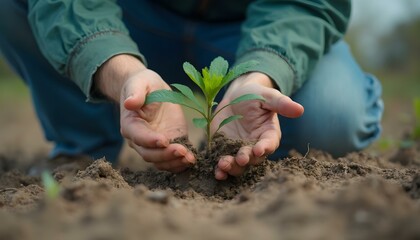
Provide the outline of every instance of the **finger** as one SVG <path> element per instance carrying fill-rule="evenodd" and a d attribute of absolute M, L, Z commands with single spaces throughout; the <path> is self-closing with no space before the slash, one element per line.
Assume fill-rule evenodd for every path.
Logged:
<path fill-rule="evenodd" d="M 231 156 L 223 156 L 219 161 L 217 167 L 219 169 L 224 172 L 228 173 L 230 175 L 235 176 L 239 176 L 245 171 L 245 167 L 239 166 L 236 162 L 235 158 Z"/>
<path fill-rule="evenodd" d="M 181 159 L 185 165 L 195 164 L 196 160 L 194 154 L 186 149 L 183 145 L 179 144 L 171 144 L 165 148 L 146 148 L 138 146 L 134 146 L 135 150 L 139 153 L 146 162 L 157 163 L 169 162 L 175 159 Z"/>
<path fill-rule="evenodd" d="M 245 170 L 245 167 L 251 165 L 257 165 L 261 163 L 267 158 L 264 157 L 268 154 L 265 153 L 258 156 L 257 157 L 254 153 L 254 147 L 250 146 L 244 146 L 239 150 L 235 159 L 237 164 L 241 169 L 236 171 L 240 172 L 241 171 Z M 232 166 L 230 171 L 231 171 L 236 167 Z"/>
<path fill-rule="evenodd" d="M 141 152 L 142 157 L 146 160 L 145 161 L 156 163 L 160 163 L 169 162 L 173 160 L 174 159 L 180 159 L 184 164 L 189 165 L 195 164 L 196 160 L 194 154 L 191 152 L 186 150 L 182 145 L 176 144 L 171 144 L 169 147 L 161 149 L 144 148 Z"/>
<path fill-rule="evenodd" d="M 257 143 L 253 146 L 252 151 L 254 156 L 256 157 L 260 157 L 268 155 L 272 153 L 279 147 L 280 143 L 281 136 L 281 132 L 277 130 L 273 129 L 274 130 L 269 130 L 261 134 L 261 135 Z"/>
<path fill-rule="evenodd" d="M 170 170 L 169 171 L 173 173 L 179 173 L 184 171 L 189 168 L 187 167 L 189 166 L 183 166 L 185 167 L 174 168 Z"/>
<path fill-rule="evenodd" d="M 123 99 L 123 103 L 124 107 L 128 110 L 132 110 L 132 111 L 140 109 L 144 104 L 145 100 L 145 95 L 144 91 L 139 92 L 141 93 L 131 93 L 132 95 L 127 96 Z M 143 96 L 141 95 L 144 94 Z"/>
<path fill-rule="evenodd" d="M 246 167 L 239 166 L 236 162 L 236 160 L 232 165 L 231 170 L 227 172 L 229 173 L 227 174 L 237 177 L 241 176 L 245 171 L 246 169 Z"/>
<path fill-rule="evenodd" d="M 134 117 L 130 117 L 122 120 L 121 127 L 121 134 L 126 138 L 132 141 L 135 145 L 144 147 L 149 148 L 163 148 L 169 146 L 169 140 L 164 134 L 154 131 L 149 127 L 147 122 L 140 118 Z"/>
<path fill-rule="evenodd" d="M 215 173 L 215 178 L 218 180 L 226 180 L 228 178 L 228 174 L 217 167 L 216 166 Z"/>
<path fill-rule="evenodd" d="M 143 71 L 141 75 L 134 78 L 129 79 L 123 87 L 120 101 L 124 103 L 124 107 L 129 110 L 137 110 L 141 108 L 144 104 L 147 94 L 151 91 L 158 86 L 158 88 L 170 88 L 166 85 L 159 85 L 159 83 L 163 81 L 160 76 L 156 73 L 152 71 Z"/>
<path fill-rule="evenodd" d="M 217 165 L 218 168 L 223 171 L 226 172 L 230 171 L 235 160 L 233 156 L 222 156 L 219 160 L 219 161 Z"/>
<path fill-rule="evenodd" d="M 254 155 L 252 150 L 252 146 L 245 146 L 240 148 L 236 155 L 236 157 L 235 159 L 237 164 L 242 167 L 248 165 L 250 160 L 253 156 Z"/>
<path fill-rule="evenodd" d="M 275 112 L 283 116 L 291 118 L 295 118 L 300 116 L 303 114 L 304 110 L 303 106 L 298 103 L 293 101 L 290 97 L 287 96 L 282 94 L 282 93 L 275 89 L 267 89 L 262 95 L 267 100 L 263 103 L 263 107 L 270 110 Z"/>
<path fill-rule="evenodd" d="M 137 110 L 141 108 L 144 104 L 146 95 L 147 95 L 147 91 L 145 83 L 145 81 L 133 80 L 127 82 L 123 87 L 121 99 L 125 108 L 129 110 Z"/>

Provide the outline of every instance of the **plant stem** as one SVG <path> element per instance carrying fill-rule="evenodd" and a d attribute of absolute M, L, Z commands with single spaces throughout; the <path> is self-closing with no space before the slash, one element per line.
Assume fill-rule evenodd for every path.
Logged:
<path fill-rule="evenodd" d="M 207 104 L 207 136 L 207 151 L 210 155 L 211 152 L 210 147 L 212 138 L 211 133 L 211 126 L 212 112 L 212 108 L 211 104 Z"/>

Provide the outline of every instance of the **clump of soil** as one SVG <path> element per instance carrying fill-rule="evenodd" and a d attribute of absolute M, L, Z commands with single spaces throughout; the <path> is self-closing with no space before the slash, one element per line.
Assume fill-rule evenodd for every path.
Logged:
<path fill-rule="evenodd" d="M 415 199 L 419 199 L 420 197 L 420 174 L 414 176 L 412 182 L 408 184 L 405 184 L 404 188 L 411 197 Z"/>
<path fill-rule="evenodd" d="M 418 141 L 406 140 L 408 146 L 402 146 L 400 147 L 395 155 L 391 157 L 391 161 L 397 163 L 399 163 L 405 166 L 415 166 L 419 167 L 420 165 L 420 141 Z"/>
<path fill-rule="evenodd" d="M 112 165 L 103 158 L 95 161 L 85 169 L 78 172 L 72 181 L 79 181 L 85 179 L 93 180 L 93 181 L 107 184 L 116 188 L 129 188 L 129 185 L 127 183 L 119 173 L 119 172 L 112 167 Z"/>
<path fill-rule="evenodd" d="M 40 179 L 36 177 L 27 176 L 18 170 L 13 170 L 0 175 L 0 208 L 4 208 L 18 210 L 22 210 L 27 209 L 33 207 L 40 198 L 41 194 L 44 192 L 40 184 Z"/>

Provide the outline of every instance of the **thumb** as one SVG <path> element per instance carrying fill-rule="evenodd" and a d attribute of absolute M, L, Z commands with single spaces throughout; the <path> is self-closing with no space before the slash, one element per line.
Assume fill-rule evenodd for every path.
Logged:
<path fill-rule="evenodd" d="M 121 97 L 121 102 L 123 102 L 124 107 L 128 110 L 137 110 L 141 108 L 144 104 L 146 96 L 146 89 L 142 81 L 135 81 L 134 79 L 129 81 L 123 86 Z"/>
<path fill-rule="evenodd" d="M 304 110 L 304 107 L 300 104 L 294 101 L 289 97 L 283 94 L 279 91 L 275 89 L 267 89 L 267 91 L 262 94 L 263 96 L 266 100 L 267 101 L 263 103 L 263 108 L 265 108 L 274 112 L 278 113 L 280 115 L 290 118 L 295 118 L 299 117 L 303 114 Z"/>

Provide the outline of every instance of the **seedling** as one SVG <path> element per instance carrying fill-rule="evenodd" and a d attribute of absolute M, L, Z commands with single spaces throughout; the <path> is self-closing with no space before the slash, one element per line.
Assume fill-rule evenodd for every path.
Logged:
<path fill-rule="evenodd" d="M 221 127 L 235 120 L 242 118 L 242 115 L 233 115 L 228 117 L 221 122 L 214 133 L 212 135 L 210 128 L 212 122 L 216 115 L 220 113 L 225 108 L 231 105 L 250 100 L 257 100 L 264 101 L 264 97 L 254 94 L 247 94 L 240 96 L 214 112 L 213 109 L 218 103 L 214 101 L 217 95 L 223 87 L 239 76 L 249 71 L 250 67 L 254 66 L 258 63 L 254 61 L 245 62 L 235 66 L 228 71 L 229 66 L 227 61 L 221 57 L 216 57 L 211 63 L 209 68 L 205 67 L 200 74 L 193 65 L 188 62 L 184 62 L 183 67 L 184 71 L 189 77 L 201 90 L 205 99 L 205 106 L 202 106 L 190 88 L 181 84 L 172 84 L 170 85 L 179 91 L 159 90 L 149 93 L 146 99 L 146 105 L 155 102 L 169 102 L 182 105 L 199 113 L 202 117 L 193 119 L 193 122 L 196 127 L 205 129 L 207 140 L 208 151 L 213 136 Z"/>
<path fill-rule="evenodd" d="M 55 181 L 55 179 L 51 176 L 49 172 L 45 171 L 43 171 L 41 176 L 43 185 L 44 187 L 47 198 L 52 200 L 57 198 L 59 194 L 60 190 L 59 184 Z"/>

